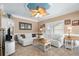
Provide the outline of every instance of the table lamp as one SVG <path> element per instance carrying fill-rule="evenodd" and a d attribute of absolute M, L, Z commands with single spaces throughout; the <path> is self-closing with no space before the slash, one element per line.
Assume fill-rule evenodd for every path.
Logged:
<path fill-rule="evenodd" d="M 69 27 L 67 28 L 68 32 L 68 33 L 69 38 L 72 31 L 72 27 Z"/>

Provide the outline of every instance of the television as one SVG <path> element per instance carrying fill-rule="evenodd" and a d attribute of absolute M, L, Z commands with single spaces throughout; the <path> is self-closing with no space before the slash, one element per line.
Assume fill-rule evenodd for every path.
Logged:
<path fill-rule="evenodd" d="M 6 36 L 6 41 L 11 41 L 12 37 L 10 30 L 10 28 L 8 28 Z"/>

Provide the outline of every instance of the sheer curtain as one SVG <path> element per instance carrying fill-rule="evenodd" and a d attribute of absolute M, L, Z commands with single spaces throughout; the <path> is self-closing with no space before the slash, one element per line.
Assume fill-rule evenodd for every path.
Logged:
<path fill-rule="evenodd" d="M 45 32 L 43 33 L 44 37 L 50 40 L 52 40 L 54 35 L 56 34 L 59 35 L 63 36 L 64 34 L 64 21 L 62 19 L 61 21 L 57 21 L 48 23 L 45 24 Z"/>

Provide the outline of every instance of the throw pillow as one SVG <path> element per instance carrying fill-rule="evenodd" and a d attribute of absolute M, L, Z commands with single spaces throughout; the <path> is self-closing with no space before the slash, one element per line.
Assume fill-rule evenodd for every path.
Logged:
<path fill-rule="evenodd" d="M 21 34 L 21 37 L 24 38 L 25 38 L 25 34 Z"/>

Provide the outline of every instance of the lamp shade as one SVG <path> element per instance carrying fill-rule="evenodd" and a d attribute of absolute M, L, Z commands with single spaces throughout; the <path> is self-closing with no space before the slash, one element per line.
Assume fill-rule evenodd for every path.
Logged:
<path fill-rule="evenodd" d="M 72 32 L 72 27 L 69 27 L 67 28 L 69 32 Z"/>
<path fill-rule="evenodd" d="M 68 30 L 72 30 L 72 27 L 68 27 Z"/>

